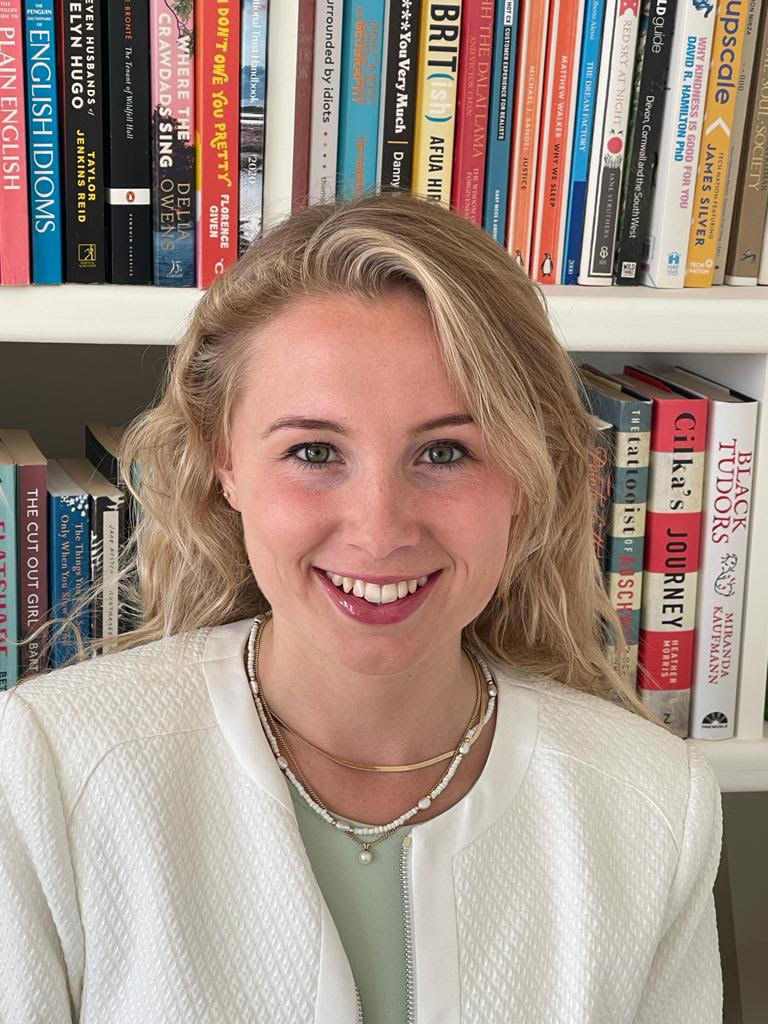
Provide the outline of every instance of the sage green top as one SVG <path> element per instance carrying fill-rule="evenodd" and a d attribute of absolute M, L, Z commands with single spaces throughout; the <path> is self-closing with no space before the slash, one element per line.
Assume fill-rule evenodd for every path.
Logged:
<path fill-rule="evenodd" d="M 405 827 L 371 848 L 372 861 L 364 866 L 358 859 L 361 846 L 319 817 L 289 783 L 300 832 L 314 873 L 337 928 L 359 992 L 365 1024 L 406 1024 L 406 1002 L 404 928 L 401 898 L 401 858 L 403 839 L 412 831 Z M 347 819 L 354 825 L 367 824 Z"/>

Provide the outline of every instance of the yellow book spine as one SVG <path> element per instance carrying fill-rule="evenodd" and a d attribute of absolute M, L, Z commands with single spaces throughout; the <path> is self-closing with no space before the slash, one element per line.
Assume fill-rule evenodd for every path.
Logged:
<path fill-rule="evenodd" d="M 684 283 L 686 287 L 709 287 L 713 283 L 717 243 L 723 210 L 728 160 L 738 87 L 739 72 L 748 16 L 749 0 L 719 0 L 714 31 L 701 144 L 699 156 Z"/>
<path fill-rule="evenodd" d="M 462 0 L 434 3 L 424 0 L 421 19 L 412 188 L 412 193 L 449 207 L 451 191 L 462 4 Z"/>

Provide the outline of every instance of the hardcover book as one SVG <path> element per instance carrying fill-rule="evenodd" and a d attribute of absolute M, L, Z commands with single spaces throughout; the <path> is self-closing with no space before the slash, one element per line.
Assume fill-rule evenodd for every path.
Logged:
<path fill-rule="evenodd" d="M 63 151 L 65 278 L 70 283 L 103 283 L 106 279 L 106 227 L 104 181 L 104 131 L 102 49 L 102 6 L 99 0 L 63 0 L 60 7 L 62 144 Z"/>
<path fill-rule="evenodd" d="M 149 13 L 146 0 L 123 0 L 120 4 L 108 3 L 104 6 L 107 47 L 107 101 L 106 202 L 109 263 L 108 280 L 118 284 L 150 284 L 152 280 L 152 233 L 150 191 L 150 128 Z"/>
<path fill-rule="evenodd" d="M 238 253 L 242 254 L 261 234 L 264 161 L 266 81 L 266 53 L 268 0 L 242 0 L 241 19 L 239 160 L 239 220 Z"/>
<path fill-rule="evenodd" d="M 0 126 L 0 267 L 0 284 L 23 285 L 30 283 L 29 221 L 23 54 L 23 29 L 21 0 L 0 0 L 0 95 L 2 99 Z"/>
<path fill-rule="evenodd" d="M 18 616 L 17 513 L 16 499 L 17 487 L 15 462 L 7 449 L 0 441 L 0 691 L 8 690 L 17 683 L 19 676 L 19 620 Z"/>
<path fill-rule="evenodd" d="M 516 67 L 517 41 L 519 22 L 520 0 L 497 0 L 493 38 L 493 52 L 483 210 L 483 227 L 502 247 L 506 244 L 507 210 Z"/>
<path fill-rule="evenodd" d="M 611 496 L 612 469 L 614 458 L 614 446 L 615 442 L 612 424 L 593 414 L 591 419 L 594 430 L 594 438 L 589 454 L 589 481 L 594 504 L 593 534 L 595 553 L 601 571 L 605 572 L 606 556 L 606 544 L 609 528 Z"/>
<path fill-rule="evenodd" d="M 84 597 L 90 583 L 90 542 L 89 497 L 86 491 L 75 483 L 56 460 L 50 460 L 48 466 L 49 568 L 49 602 L 51 619 L 65 619 L 77 611 L 74 624 L 81 638 L 86 641 L 91 635 L 88 608 L 76 608 Z M 78 654 L 77 640 L 66 627 L 55 637 L 50 654 L 50 668 L 59 668 Z"/>
<path fill-rule="evenodd" d="M 263 195 L 263 230 L 267 230 L 292 213 L 296 117 L 296 106 L 298 66 L 300 0 L 282 0 L 270 5 L 267 44 L 267 92 Z"/>
<path fill-rule="evenodd" d="M 37 284 L 60 284 L 63 279 L 63 217 L 61 197 L 60 146 L 58 111 L 57 54 L 56 30 L 53 0 L 25 0 L 25 20 L 27 115 L 29 162 L 30 210 L 32 280 Z"/>
<path fill-rule="evenodd" d="M 338 131 L 340 100 L 340 87 L 342 24 L 342 7 L 334 0 L 316 0 L 314 42 L 312 103 L 309 174 L 309 204 L 334 201 L 336 197 Z"/>
<path fill-rule="evenodd" d="M 421 0 L 388 0 L 388 28 L 384 38 L 383 61 L 382 104 L 380 113 L 379 150 L 377 181 L 382 191 L 393 190 L 411 191 L 416 108 L 416 90 L 419 54 L 419 40 Z"/>

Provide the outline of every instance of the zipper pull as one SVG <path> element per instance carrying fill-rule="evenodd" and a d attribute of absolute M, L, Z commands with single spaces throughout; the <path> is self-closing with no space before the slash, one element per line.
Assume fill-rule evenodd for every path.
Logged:
<path fill-rule="evenodd" d="M 407 850 L 411 848 L 412 842 L 412 835 L 409 833 L 403 840 L 402 844 L 402 848 Z"/>

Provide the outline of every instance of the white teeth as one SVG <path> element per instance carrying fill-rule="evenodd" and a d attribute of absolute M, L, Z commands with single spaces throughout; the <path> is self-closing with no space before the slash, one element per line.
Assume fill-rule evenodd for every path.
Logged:
<path fill-rule="evenodd" d="M 371 603 L 380 604 L 391 603 L 414 592 L 419 587 L 423 586 L 429 578 L 427 575 L 414 579 L 404 580 L 394 583 L 381 585 L 373 583 L 367 583 L 360 580 L 342 576 L 326 570 L 327 577 L 338 587 L 342 587 L 345 593 L 353 593 L 355 597 L 363 598 Z"/>

